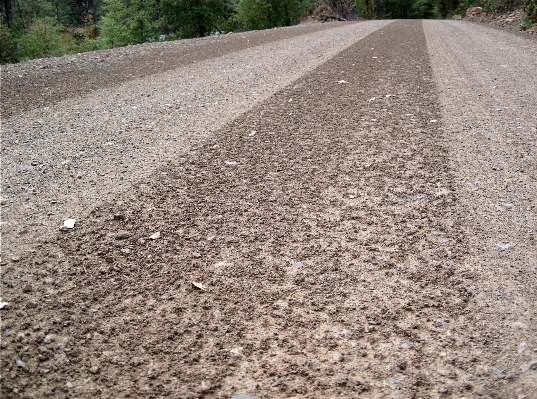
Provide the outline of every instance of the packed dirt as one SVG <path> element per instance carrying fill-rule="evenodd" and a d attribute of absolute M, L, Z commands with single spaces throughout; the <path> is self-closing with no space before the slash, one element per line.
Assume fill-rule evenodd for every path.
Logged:
<path fill-rule="evenodd" d="M 272 31 L 272 39 L 213 56 L 218 38 L 175 44 L 208 52 L 184 64 L 169 56 L 168 68 L 143 71 L 134 78 L 107 81 L 95 90 L 62 88 L 62 70 L 72 65 L 55 59 L 56 73 L 35 68 L 36 61 L 2 70 L 2 92 L 25 92 L 2 108 L 2 281 L 1 380 L 3 398 L 75 397 L 80 398 L 166 397 L 179 398 L 537 398 L 537 202 L 537 96 L 537 41 L 481 26 L 455 21 L 373 21 L 357 23 L 315 25 Z M 54 100 L 49 107 L 27 95 L 23 71 L 45 76 Z M 131 48 L 132 58 L 143 64 L 145 46 Z M 76 219 L 74 229 L 57 229 L 69 217 Z M 107 68 L 99 64 L 91 76 L 106 74 Z"/>

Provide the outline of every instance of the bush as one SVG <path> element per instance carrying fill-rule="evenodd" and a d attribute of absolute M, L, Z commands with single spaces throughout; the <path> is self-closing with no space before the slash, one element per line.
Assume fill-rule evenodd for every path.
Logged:
<path fill-rule="evenodd" d="M 62 33 L 64 28 L 60 25 L 58 25 L 55 19 L 48 17 L 37 19 L 30 25 L 25 34 L 21 35 L 17 40 L 17 52 L 19 60 L 24 60 L 36 58 L 60 56 L 67 52 L 66 40 Z"/>
<path fill-rule="evenodd" d="M 537 23 L 537 0 L 526 0 L 524 7 L 524 10 L 527 15 L 527 16 L 532 23 Z"/>
<path fill-rule="evenodd" d="M 13 63 L 18 61 L 17 52 L 17 47 L 16 42 L 11 30 L 7 26 L 0 22 L 0 63 L 3 64 L 9 63 Z"/>

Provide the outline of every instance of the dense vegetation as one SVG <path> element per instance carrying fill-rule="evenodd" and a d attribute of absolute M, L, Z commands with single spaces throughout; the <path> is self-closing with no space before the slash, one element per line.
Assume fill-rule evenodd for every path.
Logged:
<path fill-rule="evenodd" d="M 116 47 L 150 41 L 172 40 L 182 38 L 200 37 L 227 32 L 269 28 L 296 24 L 305 16 L 314 13 L 322 19 L 336 16 L 347 19 L 357 18 L 444 18 L 456 13 L 463 13 L 467 7 L 476 5 L 483 6 L 487 11 L 511 8 L 517 5 L 524 6 L 528 18 L 537 23 L 537 0 L 0 0 L 0 62 L 5 63 L 105 48 Z"/>

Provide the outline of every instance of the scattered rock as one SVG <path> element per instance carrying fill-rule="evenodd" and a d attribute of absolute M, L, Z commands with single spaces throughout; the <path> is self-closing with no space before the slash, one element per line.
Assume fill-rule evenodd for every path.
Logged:
<path fill-rule="evenodd" d="M 532 370 L 537 370 L 537 357 L 531 357 L 533 358 L 529 361 L 522 364 L 520 368 L 521 368 L 522 372 L 526 372 Z"/>
<path fill-rule="evenodd" d="M 200 283 L 194 282 L 192 282 L 193 286 L 200 290 L 206 291 L 207 287 Z"/>
<path fill-rule="evenodd" d="M 75 225 L 76 221 L 75 219 L 70 218 L 65 220 L 62 227 L 64 227 L 66 229 L 73 229 Z"/>
<path fill-rule="evenodd" d="M 160 238 L 161 234 L 159 230 L 158 232 L 156 232 L 149 237 L 150 239 L 154 240 Z"/>
<path fill-rule="evenodd" d="M 18 262 L 20 261 L 20 257 L 17 255 L 13 255 L 11 258 L 12 261 L 14 262 Z"/>
<path fill-rule="evenodd" d="M 517 245 L 513 243 L 509 243 L 501 244 L 503 243 L 499 243 L 497 244 L 496 245 L 497 249 L 502 252 L 502 251 L 506 251 L 510 250 L 516 246 Z"/>
<path fill-rule="evenodd" d="M 232 399 L 255 399 L 255 397 L 251 395 L 242 393 L 240 393 L 232 396 Z"/>
<path fill-rule="evenodd" d="M 509 203 L 505 203 L 500 205 L 499 206 L 498 204 L 497 209 L 503 212 L 508 211 L 509 209 L 509 211 L 513 209 L 513 204 Z"/>
<path fill-rule="evenodd" d="M 27 368 L 26 363 L 19 358 L 17 358 L 16 361 L 17 366 L 23 369 L 26 369 Z"/>
<path fill-rule="evenodd" d="M 473 22 L 480 21 L 485 15 L 486 17 L 486 13 L 483 13 L 483 11 L 482 7 L 471 7 L 467 9 L 466 14 L 465 20 Z"/>
<path fill-rule="evenodd" d="M 428 201 L 428 196 L 424 194 L 421 194 L 417 195 L 404 195 L 400 197 L 393 198 L 393 202 L 397 203 L 398 202 L 417 201 Z"/>
<path fill-rule="evenodd" d="M 233 355 L 239 357 L 244 357 L 243 352 L 242 354 L 243 350 L 242 346 L 237 348 L 231 349 L 230 352 Z"/>
<path fill-rule="evenodd" d="M 120 230 L 116 233 L 115 238 L 116 239 L 127 239 L 131 237 L 131 234 L 128 232 L 124 230 Z"/>

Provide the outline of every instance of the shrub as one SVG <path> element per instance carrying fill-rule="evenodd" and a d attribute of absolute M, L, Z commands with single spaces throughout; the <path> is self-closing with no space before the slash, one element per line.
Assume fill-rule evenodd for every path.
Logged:
<path fill-rule="evenodd" d="M 25 34 L 21 35 L 17 40 L 17 48 L 18 58 L 22 60 L 37 58 L 59 56 L 65 54 L 67 51 L 65 40 L 62 34 L 63 27 L 57 23 L 55 19 L 46 16 L 46 18 L 36 19 L 29 27 Z"/>
<path fill-rule="evenodd" d="M 532 23 L 537 23 L 537 0 L 526 0 L 524 7 L 524 10 L 527 15 L 527 16 Z"/>

